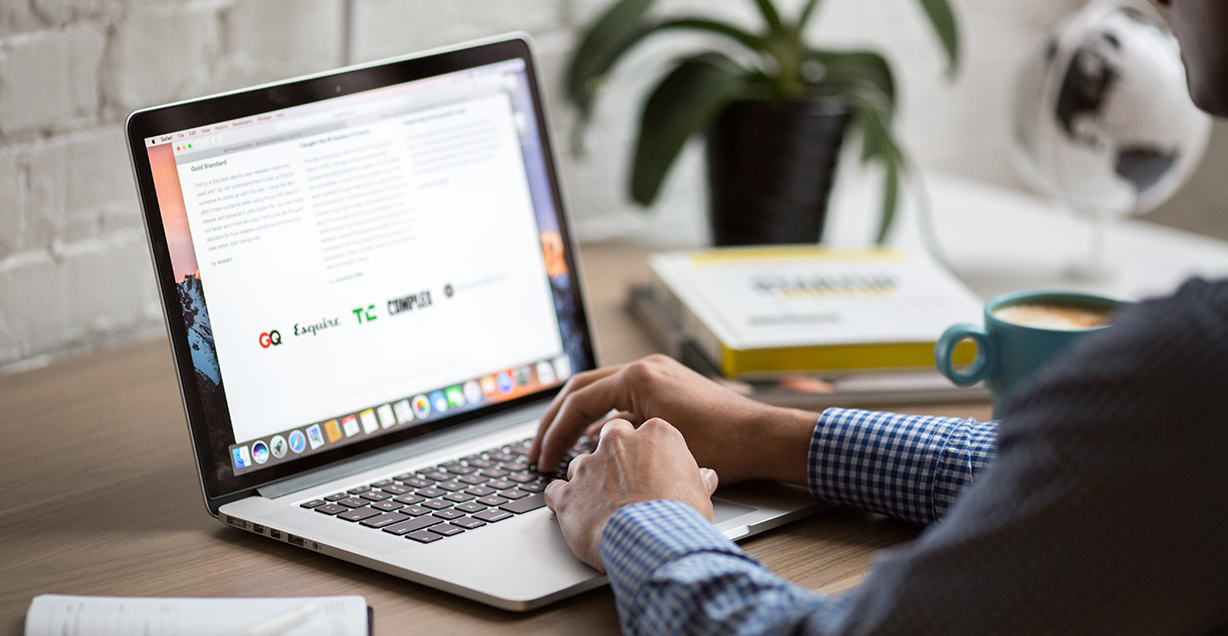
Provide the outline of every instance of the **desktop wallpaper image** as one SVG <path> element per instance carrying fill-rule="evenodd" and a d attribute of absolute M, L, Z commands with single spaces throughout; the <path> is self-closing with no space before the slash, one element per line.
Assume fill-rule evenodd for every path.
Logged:
<path fill-rule="evenodd" d="M 181 314 L 187 333 L 195 375 L 195 382 L 205 415 L 210 451 L 215 457 L 228 455 L 228 446 L 234 442 L 230 418 L 204 295 L 177 169 L 171 143 L 149 147 L 148 152 L 156 193 L 173 269 Z M 228 463 L 219 463 L 215 467 L 216 477 L 220 479 L 232 476 Z"/>

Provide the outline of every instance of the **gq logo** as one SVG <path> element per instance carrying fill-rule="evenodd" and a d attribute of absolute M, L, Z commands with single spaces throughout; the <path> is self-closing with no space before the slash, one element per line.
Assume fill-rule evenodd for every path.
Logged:
<path fill-rule="evenodd" d="M 267 349 L 272 346 L 277 346 L 282 344 L 282 338 L 280 333 L 276 330 L 271 330 L 271 331 L 259 334 L 259 343 L 262 348 Z"/>

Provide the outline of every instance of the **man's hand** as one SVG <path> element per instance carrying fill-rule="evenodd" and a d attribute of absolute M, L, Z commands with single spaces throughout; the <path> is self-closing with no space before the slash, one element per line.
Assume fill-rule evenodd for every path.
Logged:
<path fill-rule="evenodd" d="M 809 443 L 817 418 L 815 414 L 765 405 L 734 393 L 664 355 L 654 355 L 629 364 L 590 371 L 574 376 L 557 396 L 542 419 L 527 457 L 543 472 L 552 474 L 566 452 L 584 433 L 595 434 L 611 411 L 636 425 L 657 416 L 669 422 L 682 433 L 690 450 L 699 464 L 716 470 L 727 484 L 752 479 L 771 479 L 805 485 Z"/>
<path fill-rule="evenodd" d="M 625 505 L 662 499 L 676 500 L 691 506 L 710 520 L 713 514 L 711 496 L 718 483 L 717 474 L 709 469 L 700 469 L 689 451 L 681 433 L 662 419 L 650 419 L 637 429 L 624 419 L 613 419 L 602 427 L 598 444 L 593 453 L 577 456 L 568 467 L 568 481 L 556 480 L 544 492 L 547 505 L 557 516 L 568 545 L 579 558 L 600 571 L 604 571 L 599 551 L 600 538 L 607 522 L 613 514 Z"/>

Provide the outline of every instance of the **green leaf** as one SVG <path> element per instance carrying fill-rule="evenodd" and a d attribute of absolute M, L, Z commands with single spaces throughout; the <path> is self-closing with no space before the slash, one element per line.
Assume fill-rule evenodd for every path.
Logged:
<path fill-rule="evenodd" d="M 846 95 L 854 109 L 852 126 L 859 129 L 862 134 L 862 162 L 875 161 L 881 162 L 884 168 L 883 197 L 876 242 L 881 245 L 894 221 L 898 204 L 900 181 L 900 171 L 905 162 L 903 153 L 892 138 L 890 131 L 884 122 L 883 114 L 875 105 L 873 100 L 865 94 L 854 91 Z"/>
<path fill-rule="evenodd" d="M 644 106 L 630 183 L 632 198 L 641 205 L 648 206 L 656 199 L 666 175 L 685 143 L 691 136 L 704 131 L 712 124 L 728 104 L 740 97 L 748 81 L 747 73 L 724 55 L 711 53 L 683 60 L 662 80 Z"/>
<path fill-rule="evenodd" d="M 919 0 L 930 22 L 937 34 L 947 54 L 948 60 L 947 77 L 954 77 L 957 70 L 960 53 L 960 44 L 958 31 L 953 12 L 948 0 Z"/>
<path fill-rule="evenodd" d="M 807 0 L 807 1 L 799 15 L 796 27 L 797 31 L 802 31 L 812 15 L 818 4 L 818 0 Z"/>
<path fill-rule="evenodd" d="M 759 52 L 766 50 L 767 44 L 763 38 L 731 25 L 717 21 L 699 18 L 684 18 L 663 21 L 653 26 L 649 32 L 671 29 L 687 29 L 705 31 L 729 37 L 737 41 L 753 51 Z"/>
<path fill-rule="evenodd" d="M 881 245 L 885 240 L 896 215 L 899 190 L 899 163 L 894 159 L 885 159 L 884 164 L 885 170 L 883 199 L 878 231 L 875 240 L 876 244 Z"/>
<path fill-rule="evenodd" d="M 767 45 L 762 38 L 726 23 L 700 18 L 683 18 L 652 22 L 643 18 L 644 10 L 651 1 L 638 0 L 641 6 L 631 7 L 629 0 L 625 0 L 617 5 L 591 28 L 574 54 L 567 75 L 567 95 L 580 113 L 571 135 L 572 154 L 581 155 L 583 150 L 583 134 L 588 125 L 594 97 L 601 81 L 627 51 L 648 36 L 663 30 L 680 29 L 703 31 L 728 37 L 754 51 L 761 51 Z"/>
<path fill-rule="evenodd" d="M 853 109 L 853 127 L 863 130 L 863 151 L 862 160 L 878 159 L 888 155 L 902 158 L 902 153 L 895 142 L 886 121 L 886 114 L 883 110 L 876 91 L 853 90 L 842 93 Z"/>
<path fill-rule="evenodd" d="M 605 74 L 621 54 L 634 42 L 642 38 L 647 26 L 644 22 L 644 15 L 655 0 L 620 0 L 590 27 L 573 55 L 567 73 L 567 95 L 585 115 L 590 110 L 592 97 L 595 91 L 592 85 L 594 80 Z"/>
<path fill-rule="evenodd" d="M 885 112 L 886 119 L 890 121 L 894 114 L 896 94 L 894 77 L 890 65 L 882 55 L 872 51 L 857 51 L 841 52 L 819 51 L 810 53 L 809 58 L 819 62 L 826 71 L 819 83 L 827 86 L 826 90 L 834 92 L 859 91 L 866 93 L 879 93 L 874 99 L 882 103 L 877 106 Z"/>
<path fill-rule="evenodd" d="M 771 0 L 755 0 L 757 5 L 767 24 L 771 32 L 777 34 L 785 32 L 783 23 Z"/>

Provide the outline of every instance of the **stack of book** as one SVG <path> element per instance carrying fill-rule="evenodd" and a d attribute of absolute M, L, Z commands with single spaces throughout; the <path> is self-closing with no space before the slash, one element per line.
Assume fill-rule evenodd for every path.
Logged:
<path fill-rule="evenodd" d="M 665 351 L 695 369 L 757 399 L 774 404 L 811 408 L 835 405 L 863 406 L 971 401 L 988 398 L 984 387 L 959 388 L 935 371 L 933 343 L 953 323 L 980 323 L 981 301 L 956 278 L 924 254 L 887 249 L 834 250 L 805 246 L 773 247 L 733 248 L 659 254 L 651 258 L 652 281 L 632 289 L 629 304 L 633 315 Z M 956 363 L 970 363 L 976 352 L 970 341 L 956 348 Z"/>

